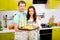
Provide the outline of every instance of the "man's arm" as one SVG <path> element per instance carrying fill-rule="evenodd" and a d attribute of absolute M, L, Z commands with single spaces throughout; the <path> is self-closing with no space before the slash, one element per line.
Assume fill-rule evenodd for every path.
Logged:
<path fill-rule="evenodd" d="M 16 32 L 20 32 L 24 30 L 19 30 L 18 28 L 19 24 L 18 26 L 19 22 L 19 17 L 20 16 L 16 15 L 13 20 L 13 25 Z"/>
<path fill-rule="evenodd" d="M 18 28 L 18 24 L 16 23 L 13 24 L 13 25 L 16 32 L 22 32 L 24 30 L 19 30 Z"/>
<path fill-rule="evenodd" d="M 16 23 L 13 24 L 15 31 L 18 31 L 18 24 Z"/>

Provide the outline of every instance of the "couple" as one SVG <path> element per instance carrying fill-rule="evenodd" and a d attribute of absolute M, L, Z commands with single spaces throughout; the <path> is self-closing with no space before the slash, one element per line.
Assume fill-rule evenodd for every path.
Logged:
<path fill-rule="evenodd" d="M 16 40 L 38 40 L 39 38 L 39 31 L 38 33 L 39 29 L 40 28 L 37 28 L 36 30 L 28 31 L 20 30 L 17 28 L 23 27 L 28 23 L 33 25 L 37 27 L 38 27 L 37 18 L 36 16 L 36 12 L 34 6 L 30 6 L 27 11 L 27 14 L 25 11 L 26 3 L 23 1 L 19 1 L 18 6 L 19 10 L 16 14 L 16 15 L 13 20 L 14 22 L 14 26 L 16 33 Z"/>

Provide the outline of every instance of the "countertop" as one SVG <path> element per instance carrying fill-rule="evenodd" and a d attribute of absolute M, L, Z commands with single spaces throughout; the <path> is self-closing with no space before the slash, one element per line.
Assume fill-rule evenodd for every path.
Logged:
<path fill-rule="evenodd" d="M 55 27 L 47 28 L 41 28 L 40 30 L 52 29 L 56 28 L 60 28 L 60 26 L 53 26 Z"/>
<path fill-rule="evenodd" d="M 5 29 L 1 31 L 0 32 L 1 33 L 11 32 L 15 32 L 15 30 L 11 30 Z M 55 27 L 47 28 L 40 28 L 40 30 L 52 29 L 56 28 L 60 28 L 60 26 L 53 26 Z"/>
<path fill-rule="evenodd" d="M 11 32 L 16 32 L 13 30 L 3 29 L 5 30 L 0 31 L 0 33 L 4 33 Z"/>

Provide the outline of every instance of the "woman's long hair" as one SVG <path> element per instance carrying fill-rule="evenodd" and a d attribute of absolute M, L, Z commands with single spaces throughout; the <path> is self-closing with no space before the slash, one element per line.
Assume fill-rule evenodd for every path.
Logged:
<path fill-rule="evenodd" d="M 33 17 L 33 22 L 36 22 L 36 12 L 34 6 L 30 6 L 28 9 L 27 14 L 27 20 L 31 19 L 30 18 L 29 9 L 32 8 L 33 8 L 34 12 Z"/>

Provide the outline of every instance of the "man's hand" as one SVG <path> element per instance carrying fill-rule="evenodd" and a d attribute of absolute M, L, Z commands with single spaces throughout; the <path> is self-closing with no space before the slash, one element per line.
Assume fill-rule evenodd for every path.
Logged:
<path fill-rule="evenodd" d="M 18 24 L 14 23 L 14 25 L 13 25 L 16 32 L 23 32 L 25 30 L 19 30 L 18 28 Z"/>
<path fill-rule="evenodd" d="M 14 30 L 17 32 L 24 32 L 24 30 Z"/>

